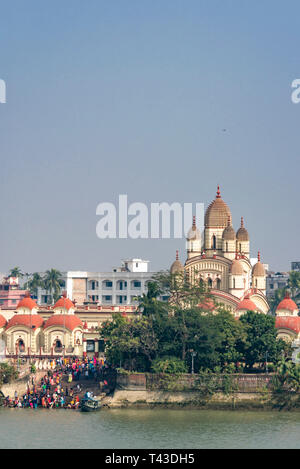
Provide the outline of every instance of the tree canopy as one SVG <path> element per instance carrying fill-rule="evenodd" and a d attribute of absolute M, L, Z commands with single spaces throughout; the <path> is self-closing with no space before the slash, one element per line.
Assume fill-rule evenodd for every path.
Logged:
<path fill-rule="evenodd" d="M 262 368 L 267 360 L 276 362 L 280 357 L 285 347 L 285 342 L 276 339 L 275 318 L 263 314 L 248 312 L 238 320 L 222 306 L 217 306 L 213 313 L 202 306 L 211 295 L 202 284 L 191 286 L 182 275 L 161 273 L 149 283 L 148 293 L 139 298 L 138 314 L 130 319 L 119 314 L 114 315 L 112 321 L 106 322 L 100 332 L 106 343 L 106 357 L 113 365 L 136 371 L 148 371 L 162 369 L 191 369 L 192 358 L 195 371 L 206 370 L 223 370 L 236 369 L 242 362 L 249 371 L 256 365 Z M 159 301 L 162 292 L 171 297 L 168 302 Z"/>

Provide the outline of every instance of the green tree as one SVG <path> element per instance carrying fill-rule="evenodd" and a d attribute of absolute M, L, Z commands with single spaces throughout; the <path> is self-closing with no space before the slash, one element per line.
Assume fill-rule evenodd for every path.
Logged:
<path fill-rule="evenodd" d="M 9 272 L 9 277 L 15 277 L 22 278 L 24 275 L 20 268 L 19 267 L 16 267 L 12 268 Z"/>
<path fill-rule="evenodd" d="M 186 360 L 190 333 L 189 323 L 190 319 L 195 320 L 195 310 L 196 307 L 211 297 L 208 289 L 205 283 L 200 281 L 191 281 L 186 272 L 178 272 L 173 274 L 168 271 L 158 273 L 152 278 L 157 285 L 157 290 L 169 296 L 168 308 L 171 317 L 170 324 L 175 333 L 174 341 L 180 339 L 180 346 L 181 350 L 180 357 L 184 362 Z M 200 310 L 197 308 L 196 316 L 199 316 Z"/>
<path fill-rule="evenodd" d="M 194 280 L 195 281 L 190 280 L 186 272 L 178 272 L 173 274 L 168 271 L 163 271 L 153 275 L 153 281 L 157 286 L 157 290 L 163 294 L 169 296 L 169 305 L 171 310 L 182 309 L 191 309 L 202 303 L 206 300 L 211 298 L 210 292 L 205 282 Z"/>
<path fill-rule="evenodd" d="M 33 273 L 32 275 L 31 273 L 31 278 L 24 284 L 24 288 L 27 290 L 29 290 L 32 295 L 36 297 L 37 297 L 38 293 L 38 288 L 41 287 L 41 289 L 44 285 L 43 279 L 41 275 L 38 273 Z"/>
<path fill-rule="evenodd" d="M 160 312 L 166 311 L 167 307 L 165 303 L 157 299 L 162 293 L 157 282 L 153 281 L 148 281 L 148 288 L 147 293 L 142 295 L 143 296 L 138 297 L 139 304 L 138 305 L 138 311 L 142 313 L 143 315 L 148 317 L 156 315 Z"/>
<path fill-rule="evenodd" d="M 151 370 L 155 373 L 167 373 L 176 374 L 187 373 L 188 370 L 185 362 L 181 360 L 177 357 L 162 357 L 164 358 L 159 358 L 155 360 L 152 364 L 152 368 Z"/>
<path fill-rule="evenodd" d="M 0 388 L 2 384 L 4 384 L 9 383 L 18 377 L 18 372 L 15 367 L 12 366 L 5 362 L 4 363 L 0 363 Z"/>
<path fill-rule="evenodd" d="M 47 270 L 44 275 L 42 282 L 42 284 L 46 291 L 50 294 L 52 303 L 57 301 L 59 299 L 63 282 L 62 275 L 60 271 L 55 269 L 50 269 L 52 270 Z"/>
<path fill-rule="evenodd" d="M 152 320 L 146 317 L 137 317 L 130 320 L 121 316 L 120 314 L 115 314 L 112 321 L 107 321 L 103 326 L 101 330 L 101 336 L 106 342 L 105 352 L 108 359 L 115 367 L 121 365 L 126 369 L 141 371 L 148 371 L 154 358 L 155 358 L 158 350 L 158 339 L 153 328 Z"/>
<path fill-rule="evenodd" d="M 289 274 L 288 286 L 290 289 L 293 300 L 296 301 L 300 299 L 300 272 L 296 271 L 291 271 Z"/>
<path fill-rule="evenodd" d="M 275 318 L 261 313 L 257 313 L 249 311 L 242 316 L 241 315 L 240 322 L 245 326 L 246 340 L 242 347 L 241 351 L 242 351 L 246 365 L 251 370 L 255 364 L 259 364 L 261 368 L 267 361 L 275 363 L 279 360 L 285 348 L 285 344 L 281 339 L 277 340 L 277 332 L 275 326 Z"/>

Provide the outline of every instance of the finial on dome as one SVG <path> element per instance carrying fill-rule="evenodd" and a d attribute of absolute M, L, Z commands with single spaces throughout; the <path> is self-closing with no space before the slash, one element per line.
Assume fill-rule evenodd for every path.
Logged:
<path fill-rule="evenodd" d="M 62 297 L 65 298 L 67 298 L 67 292 L 65 291 L 62 292 Z"/>
<path fill-rule="evenodd" d="M 290 295 L 289 291 L 286 291 L 285 295 L 285 299 L 290 299 Z"/>
<path fill-rule="evenodd" d="M 196 227 L 196 217 L 194 214 L 193 219 L 193 221 L 192 226 L 195 227 Z"/>
<path fill-rule="evenodd" d="M 216 198 L 221 198 L 220 190 L 220 186 L 218 185 Z"/>
<path fill-rule="evenodd" d="M 241 227 L 244 227 L 244 219 L 245 218 L 241 217 Z"/>
<path fill-rule="evenodd" d="M 30 291 L 27 290 L 25 293 L 24 297 L 26 298 L 30 298 Z"/>
<path fill-rule="evenodd" d="M 176 250 L 176 260 L 179 260 L 179 252 L 180 251 Z"/>
<path fill-rule="evenodd" d="M 261 260 L 260 251 L 258 251 L 258 262 L 262 261 Z"/>
<path fill-rule="evenodd" d="M 228 226 L 231 226 L 231 218 L 232 217 L 228 216 Z"/>

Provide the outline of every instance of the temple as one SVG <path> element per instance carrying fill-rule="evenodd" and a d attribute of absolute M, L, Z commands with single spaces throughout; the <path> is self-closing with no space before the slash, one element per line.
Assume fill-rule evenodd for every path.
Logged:
<path fill-rule="evenodd" d="M 191 281 L 202 281 L 206 283 L 212 295 L 215 305 L 220 304 L 231 310 L 234 315 L 238 317 L 246 311 L 251 310 L 266 314 L 270 311 L 266 296 L 266 272 L 259 252 L 257 262 L 253 267 L 250 261 L 250 239 L 242 216 L 240 226 L 237 231 L 233 228 L 231 211 L 227 204 L 222 200 L 219 185 L 216 196 L 205 212 L 203 240 L 200 231 L 197 227 L 195 216 L 187 237 L 187 257 L 184 265 L 182 265 L 177 252 L 175 261 L 172 265 L 170 271 L 174 273 L 182 271 L 186 272 Z"/>

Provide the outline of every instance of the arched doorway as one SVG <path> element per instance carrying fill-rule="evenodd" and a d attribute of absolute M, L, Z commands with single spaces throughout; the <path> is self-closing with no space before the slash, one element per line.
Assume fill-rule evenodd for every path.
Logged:
<path fill-rule="evenodd" d="M 61 353 L 63 351 L 63 347 L 62 342 L 58 339 L 57 338 L 54 342 L 53 346 L 54 348 L 55 353 Z"/>
<path fill-rule="evenodd" d="M 23 340 L 24 339 L 19 338 L 16 343 L 17 354 L 20 353 L 24 353 L 25 351 L 25 344 Z"/>

